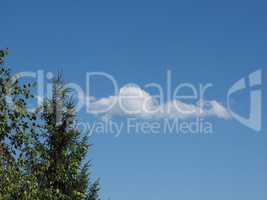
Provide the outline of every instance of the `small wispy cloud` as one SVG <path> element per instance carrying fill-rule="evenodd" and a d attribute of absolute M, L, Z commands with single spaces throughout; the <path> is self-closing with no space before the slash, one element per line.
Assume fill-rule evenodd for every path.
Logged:
<path fill-rule="evenodd" d="M 173 118 L 178 118 L 182 119 L 198 117 L 215 117 L 225 119 L 231 118 L 230 114 L 224 106 L 220 103 L 215 100 L 201 102 L 194 104 L 189 104 L 178 100 L 174 100 L 161 104 L 152 96 L 147 92 L 135 85 L 126 85 L 120 89 L 117 95 L 103 98 L 97 100 L 92 97 L 83 97 L 83 101 L 89 102 L 87 110 L 90 113 L 98 116 L 111 118 L 115 116 L 138 117 L 136 118 L 150 119 Z"/>

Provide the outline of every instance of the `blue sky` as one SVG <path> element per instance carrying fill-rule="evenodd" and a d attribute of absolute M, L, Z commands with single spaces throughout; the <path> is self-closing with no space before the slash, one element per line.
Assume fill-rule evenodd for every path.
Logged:
<path fill-rule="evenodd" d="M 85 72 L 100 71 L 107 72 L 115 77 L 120 87 L 128 83 L 134 83 L 142 86 L 151 81 L 166 87 L 166 70 L 172 70 L 172 85 L 187 82 L 197 85 L 201 83 L 214 83 L 206 98 L 216 100 L 225 104 L 227 91 L 234 82 L 258 69 L 262 69 L 264 79 L 267 62 L 266 58 L 267 46 L 267 26 L 266 1 L 198 1 L 194 0 L 182 1 L 92 1 L 86 0 L 44 1 L 1 1 L 1 18 L 0 47 L 9 47 L 10 53 L 8 64 L 16 72 L 42 69 L 48 72 L 63 70 L 66 81 L 78 83 L 85 89 Z M 214 125 L 214 132 L 207 136 L 141 135 L 122 135 L 116 139 L 109 135 L 93 136 L 91 141 L 94 145 L 88 159 L 93 161 L 93 177 L 101 177 L 103 197 L 115 200 L 133 200 L 137 199 L 160 200 L 180 199 L 187 200 L 218 200 L 233 199 L 237 200 L 266 199 L 267 180 L 266 112 L 266 108 L 263 104 L 263 127 L 261 132 L 256 132 L 232 120 L 211 119 Z M 93 87 L 93 95 L 100 98 L 112 95 L 109 81 L 97 81 Z M 249 101 L 246 95 L 237 98 L 237 108 L 245 112 Z M 92 116 L 80 112 L 79 119 L 83 121 L 93 121 Z M 263 95 L 267 85 L 262 85 Z"/>

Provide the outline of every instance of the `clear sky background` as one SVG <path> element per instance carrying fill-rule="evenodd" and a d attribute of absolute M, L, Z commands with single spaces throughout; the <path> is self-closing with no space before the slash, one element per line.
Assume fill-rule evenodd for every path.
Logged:
<path fill-rule="evenodd" d="M 173 85 L 184 82 L 189 82 L 196 85 L 200 83 L 213 83 L 213 87 L 208 91 L 207 99 L 215 99 L 225 104 L 227 90 L 234 82 L 258 69 L 263 69 L 263 83 L 264 85 L 267 63 L 267 1 L 213 1 L 199 1 L 195 0 L 179 1 L 96 1 L 86 0 L 42 1 L 35 0 L 21 1 L 6 1 L 0 3 L 0 17 L 1 21 L 0 32 L 0 48 L 8 47 L 10 51 L 8 63 L 14 72 L 43 69 L 47 72 L 52 71 L 63 70 L 66 80 L 77 83 L 85 88 L 85 72 L 102 71 L 112 74 L 118 82 L 120 87 L 128 83 L 134 83 L 141 86 L 152 81 L 166 87 L 166 70 L 171 70 L 173 75 Z M 123 135 L 116 139 L 109 135 L 93 136 L 91 141 L 94 145 L 88 158 L 93 160 L 92 172 L 94 177 L 101 177 L 103 199 L 122 200 L 227 200 L 265 200 L 267 196 L 267 171 L 266 101 L 264 96 L 263 103 L 263 131 L 257 132 L 245 127 L 234 120 L 226 120 L 212 119 L 214 123 L 214 133 L 208 136 L 179 136 Z M 112 95 L 109 82 L 99 81 L 94 86 L 94 96 L 99 98 Z M 237 98 L 236 108 L 248 113 L 248 97 Z M 92 116 L 80 112 L 79 119 L 83 121 L 92 121 Z M 263 95 L 267 87 L 263 85 Z"/>

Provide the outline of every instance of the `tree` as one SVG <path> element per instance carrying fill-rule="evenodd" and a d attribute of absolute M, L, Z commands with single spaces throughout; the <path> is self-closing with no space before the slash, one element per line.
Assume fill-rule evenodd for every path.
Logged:
<path fill-rule="evenodd" d="M 45 169 L 38 179 L 41 180 L 40 185 L 45 188 L 52 188 L 56 193 L 60 193 L 64 199 L 79 200 L 97 200 L 98 198 L 97 194 L 99 189 L 98 182 L 90 184 L 88 169 L 89 169 L 89 163 L 82 164 L 89 148 L 87 136 L 82 134 L 79 129 L 75 125 L 75 104 L 71 95 L 71 90 L 65 87 L 61 75 L 55 80 L 53 82 L 53 88 L 52 97 L 45 102 L 43 108 L 43 112 L 41 115 L 41 120 L 43 121 L 42 132 L 43 141 L 41 145 L 41 162 L 37 165 L 36 169 L 40 168 Z M 92 191 L 94 191 L 94 195 L 92 195 Z"/>
<path fill-rule="evenodd" d="M 7 200 L 75 200 L 98 200 L 99 185 L 98 181 L 91 183 L 89 169 L 89 163 L 84 161 L 86 155 L 89 148 L 88 139 L 75 125 L 75 105 L 72 99 L 70 90 L 64 86 L 61 76 L 54 81 L 52 98 L 45 101 L 42 109 L 35 112 L 29 112 L 27 109 L 28 100 L 34 97 L 30 92 L 33 85 L 27 83 L 22 85 L 10 75 L 10 70 L 5 67 L 5 58 L 7 54 L 7 50 L 0 50 L 0 137 L 0 199 Z"/>
<path fill-rule="evenodd" d="M 17 199 L 35 199 L 36 195 L 37 182 L 34 176 L 27 174 L 26 167 L 29 160 L 28 151 L 30 148 L 30 137 L 34 135 L 34 124 L 36 119 L 35 114 L 27 111 L 27 100 L 34 98 L 30 93 L 31 84 L 26 84 L 20 85 L 16 79 L 10 75 L 10 70 L 5 65 L 5 58 L 7 55 L 7 50 L 0 50 L 0 167 L 0 199 L 12 200 Z"/>

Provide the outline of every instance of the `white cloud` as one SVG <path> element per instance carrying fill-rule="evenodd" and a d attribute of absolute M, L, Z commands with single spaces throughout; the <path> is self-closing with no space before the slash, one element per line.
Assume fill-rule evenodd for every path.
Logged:
<path fill-rule="evenodd" d="M 88 111 L 92 114 L 106 117 L 121 116 L 130 116 L 140 118 L 152 119 L 171 118 L 210 117 L 216 117 L 225 119 L 229 119 L 230 115 L 226 108 L 221 104 L 214 100 L 196 104 L 189 104 L 176 100 L 170 101 L 165 103 L 161 105 L 157 102 L 155 98 L 145 91 L 139 87 L 134 85 L 128 85 L 121 88 L 116 96 L 112 96 L 95 100 L 90 97 L 90 103 Z"/>

